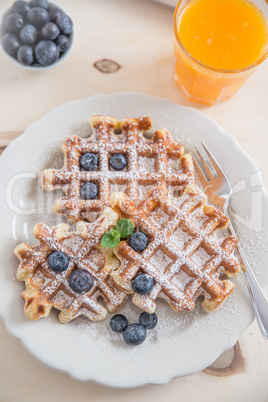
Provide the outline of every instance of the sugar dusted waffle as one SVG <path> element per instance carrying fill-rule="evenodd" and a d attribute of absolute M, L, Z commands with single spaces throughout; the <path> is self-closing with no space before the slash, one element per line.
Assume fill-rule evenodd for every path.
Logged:
<path fill-rule="evenodd" d="M 80 315 L 84 315 L 94 321 L 105 319 L 108 310 L 115 311 L 126 301 L 126 295 L 115 287 L 112 283 L 109 276 L 110 271 L 118 267 L 118 261 L 110 249 L 100 247 L 100 240 L 102 236 L 110 227 L 116 223 L 118 216 L 111 208 L 105 208 L 99 219 L 93 224 L 82 222 L 77 223 L 77 232 L 70 232 L 68 224 L 63 224 L 53 227 L 40 223 L 35 226 L 34 235 L 39 241 L 36 246 L 32 247 L 24 243 L 17 246 L 14 253 L 20 260 L 20 265 L 17 272 L 17 278 L 26 283 L 26 290 L 21 294 L 25 301 L 25 314 L 32 321 L 49 315 L 52 307 L 60 310 L 59 319 L 63 324 Z M 78 293 L 74 290 L 70 278 L 78 272 L 85 272 L 92 280 L 91 289 L 85 293 Z M 62 272 L 56 272 L 49 266 L 49 257 L 57 251 L 62 252 L 69 260 L 67 269 Z M 105 302 L 106 307 L 99 301 L 99 297 Z M 80 278 L 80 289 L 84 279 Z"/>
<path fill-rule="evenodd" d="M 54 212 L 64 214 L 72 222 L 86 219 L 93 222 L 105 206 L 109 206 L 110 195 L 116 192 L 121 191 L 126 193 L 132 201 L 137 202 L 147 197 L 148 192 L 153 186 L 160 185 L 169 189 L 173 193 L 184 189 L 186 185 L 193 182 L 193 164 L 191 156 L 183 154 L 184 150 L 181 145 L 173 141 L 169 133 L 165 130 L 157 130 L 151 139 L 145 138 L 143 134 L 150 130 L 152 125 L 151 119 L 147 117 L 136 119 L 126 119 L 119 121 L 109 116 L 93 116 L 90 120 L 93 132 L 90 138 L 86 139 L 75 136 L 67 138 L 62 147 L 65 157 L 65 162 L 63 168 L 59 170 L 47 169 L 42 173 L 42 185 L 45 190 L 63 189 L 66 196 L 56 200 L 54 206 Z M 88 153 L 96 159 L 96 163 L 91 165 L 90 170 L 85 170 L 81 165 L 81 158 Z M 122 165 L 119 170 L 114 169 L 110 164 L 112 156 L 122 155 L 126 166 Z M 90 199 L 85 199 L 82 193 L 83 187 L 87 182 L 92 191 L 86 197 Z"/>
<path fill-rule="evenodd" d="M 202 305 L 206 311 L 212 311 L 218 308 L 232 291 L 234 287 L 232 281 L 220 279 L 221 272 L 232 278 L 239 270 L 239 265 L 233 253 L 238 241 L 235 237 L 229 236 L 219 240 L 215 233 L 216 229 L 225 228 L 228 224 L 228 218 L 216 208 L 205 204 L 206 197 L 197 186 L 191 185 L 186 187 L 184 194 L 178 199 L 173 198 L 164 187 L 156 187 L 150 191 L 148 200 L 136 205 L 124 194 L 120 193 L 116 194 L 112 197 L 111 204 L 121 217 L 131 219 L 137 230 L 145 234 L 148 238 L 148 246 L 141 252 L 134 251 L 127 241 L 122 241 L 114 251 L 121 262 L 121 267 L 111 272 L 111 276 L 120 289 L 133 294 L 132 299 L 134 304 L 151 314 L 155 309 L 157 296 L 165 299 L 175 311 L 192 310 L 195 306 L 195 299 L 202 294 L 204 298 Z M 133 293 L 132 280 L 140 273 L 147 273 L 153 280 L 153 287 L 148 294 Z"/>

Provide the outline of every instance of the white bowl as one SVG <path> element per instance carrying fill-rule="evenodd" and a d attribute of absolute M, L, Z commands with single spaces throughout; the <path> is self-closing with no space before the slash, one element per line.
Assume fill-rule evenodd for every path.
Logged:
<path fill-rule="evenodd" d="M 13 57 L 6 52 L 3 48 L 2 43 L 1 46 L 0 46 L 3 52 L 9 60 L 10 60 L 17 65 L 26 69 L 34 71 L 42 71 L 47 70 L 59 65 L 61 63 L 68 57 L 72 50 L 74 46 L 75 36 L 75 30 L 73 26 L 73 30 L 69 37 L 70 41 L 70 43 L 69 47 L 66 52 L 62 54 L 56 62 L 48 66 L 41 66 L 43 65 L 37 66 L 29 66 L 21 64 L 15 57 Z M 3 36 L 6 32 L 5 31 L 4 22 L 6 17 L 10 12 L 11 8 L 9 8 L 3 15 L 1 19 L 0 32 L 1 42 Z M 63 13 L 67 15 L 69 15 L 69 13 L 59 5 L 58 4 L 53 2 L 49 2 L 49 5 L 57 8 Z"/>

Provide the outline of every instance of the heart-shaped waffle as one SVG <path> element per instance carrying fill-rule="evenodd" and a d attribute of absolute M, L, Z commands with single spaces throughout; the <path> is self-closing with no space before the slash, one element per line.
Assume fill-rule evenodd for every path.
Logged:
<path fill-rule="evenodd" d="M 34 235 L 39 241 L 36 246 L 32 247 L 24 243 L 17 246 L 14 253 L 20 260 L 20 265 L 17 272 L 17 279 L 26 282 L 26 290 L 21 294 L 25 301 L 25 314 L 32 321 L 49 315 L 52 307 L 60 310 L 59 321 L 63 323 L 70 321 L 80 315 L 84 315 L 94 321 L 105 319 L 108 310 L 113 312 L 125 303 L 127 295 L 116 288 L 109 278 L 110 271 L 118 267 L 118 262 L 111 249 L 103 248 L 99 245 L 101 238 L 108 229 L 118 221 L 118 215 L 110 208 L 105 208 L 98 220 L 92 224 L 84 222 L 78 222 L 76 232 L 70 232 L 68 224 L 61 224 L 52 228 L 39 222 L 34 228 Z M 93 286 L 87 293 L 81 294 L 75 292 L 71 287 L 69 281 L 70 275 L 76 270 L 84 269 L 93 276 Z M 48 264 L 48 256 L 55 251 L 63 252 L 69 259 L 69 266 L 64 272 L 58 273 L 53 271 Z M 103 305 L 99 298 L 105 302 L 107 309 Z"/>
<path fill-rule="evenodd" d="M 170 192 L 180 191 L 184 189 L 186 185 L 193 182 L 193 164 L 191 156 L 183 154 L 184 150 L 182 146 L 173 140 L 166 130 L 157 130 L 151 139 L 147 139 L 143 134 L 150 130 L 152 124 L 151 119 L 147 117 L 136 119 L 126 119 L 119 121 L 109 116 L 93 116 L 90 121 L 93 133 L 89 139 L 74 136 L 67 138 L 62 147 L 65 157 L 65 163 L 61 170 L 47 169 L 42 174 L 42 185 L 45 190 L 63 189 L 66 196 L 56 200 L 54 206 L 54 212 L 64 214 L 70 221 L 74 222 L 85 219 L 93 222 L 99 215 L 105 206 L 109 206 L 110 195 L 119 191 L 125 192 L 133 202 L 137 202 L 146 198 L 149 191 L 153 186 L 160 185 L 168 188 Z M 98 163 L 95 169 L 87 172 L 80 164 L 81 157 L 87 153 L 94 154 L 98 156 Z M 119 171 L 111 167 L 110 162 L 111 157 L 116 154 L 123 154 L 127 163 L 125 167 Z M 93 199 L 84 199 L 81 194 L 81 187 L 87 183 L 91 183 L 95 186 L 97 194 Z"/>
<path fill-rule="evenodd" d="M 165 299 L 175 311 L 190 310 L 194 308 L 196 298 L 203 294 L 204 298 L 202 305 L 206 311 L 212 311 L 218 308 L 232 291 L 234 286 L 231 281 L 221 279 L 220 275 L 225 274 L 230 277 L 238 273 L 240 266 L 233 253 L 238 242 L 235 236 L 229 236 L 219 240 L 215 233 L 216 229 L 226 228 L 228 224 L 228 218 L 216 208 L 205 204 L 206 197 L 197 186 L 191 185 L 186 187 L 184 194 L 178 199 L 172 197 L 164 187 L 156 187 L 150 191 L 148 199 L 136 205 L 125 194 L 119 193 L 112 197 L 111 203 L 116 212 L 122 217 L 132 220 L 137 230 L 143 232 L 148 238 L 148 246 L 141 252 L 135 251 L 127 241 L 122 241 L 114 251 L 121 262 L 121 267 L 111 272 L 111 276 L 120 289 L 128 293 L 133 293 L 132 299 L 134 304 L 151 314 L 155 309 L 155 303 L 157 296 Z M 147 273 L 153 280 L 153 288 L 148 294 L 140 294 L 133 292 L 132 281 L 140 273 Z"/>

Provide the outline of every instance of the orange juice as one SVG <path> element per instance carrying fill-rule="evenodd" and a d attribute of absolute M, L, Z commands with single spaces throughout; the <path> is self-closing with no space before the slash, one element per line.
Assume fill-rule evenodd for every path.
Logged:
<path fill-rule="evenodd" d="M 179 2 L 175 14 L 174 23 L 176 67 L 175 78 L 178 85 L 182 88 L 189 98 L 211 104 L 232 96 L 254 70 L 254 68 L 267 54 L 268 33 L 266 19 L 263 13 L 253 2 L 246 0 L 192 0 Z"/>

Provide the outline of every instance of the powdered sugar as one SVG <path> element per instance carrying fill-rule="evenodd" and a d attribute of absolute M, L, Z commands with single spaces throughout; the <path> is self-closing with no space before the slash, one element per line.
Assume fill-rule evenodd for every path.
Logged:
<path fill-rule="evenodd" d="M 66 291 L 67 290 L 59 290 L 54 296 L 51 300 L 57 307 L 62 309 L 62 308 L 66 309 L 73 303 L 74 297 L 70 296 Z"/>
<path fill-rule="evenodd" d="M 166 268 L 172 261 L 172 259 L 161 250 L 160 249 L 155 252 L 155 254 L 151 257 L 150 261 L 160 272 L 164 272 Z"/>
<path fill-rule="evenodd" d="M 88 140 L 75 136 L 67 138 L 63 146 L 65 157 L 65 164 L 61 170 L 49 169 L 42 173 L 42 182 L 44 189 L 49 190 L 61 188 L 65 191 L 66 197 L 57 199 L 54 210 L 59 213 L 64 213 L 70 221 L 76 221 L 83 219 L 91 219 L 90 211 L 94 211 L 100 214 L 105 205 L 109 205 L 109 200 L 114 191 L 118 191 L 118 186 L 125 186 L 121 188 L 134 201 L 146 199 L 151 188 L 158 185 L 183 188 L 193 181 L 193 166 L 192 159 L 188 156 L 183 156 L 183 147 L 172 140 L 170 134 L 164 130 L 157 131 L 151 140 L 146 139 L 142 134 L 151 128 L 151 120 L 147 118 L 118 120 L 105 116 L 92 116 L 91 121 L 93 129 L 93 134 Z M 80 170 L 80 156 L 88 152 L 97 154 L 99 160 L 97 170 L 89 171 Z M 94 199 L 86 200 L 81 197 L 80 192 L 81 185 L 87 182 L 92 182 L 96 184 L 99 193 Z M 118 172 L 110 166 L 110 156 L 119 153 L 124 155 L 127 161 L 127 166 Z M 171 170 L 169 162 L 171 159 L 178 162 Z M 123 131 L 117 135 L 113 132 L 119 128 Z"/>
<path fill-rule="evenodd" d="M 144 172 L 155 172 L 155 158 L 143 157 L 140 156 L 138 159 L 139 169 L 139 171 Z"/>

